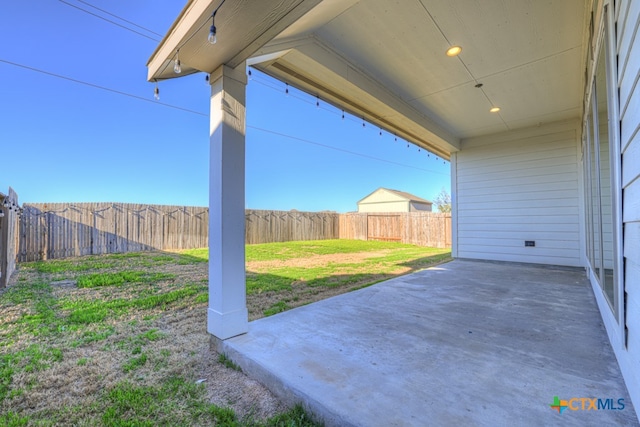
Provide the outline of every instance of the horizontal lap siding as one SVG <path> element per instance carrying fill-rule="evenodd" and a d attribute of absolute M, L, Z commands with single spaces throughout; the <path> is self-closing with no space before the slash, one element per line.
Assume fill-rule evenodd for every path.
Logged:
<path fill-rule="evenodd" d="M 623 252 L 625 263 L 625 286 L 626 298 L 625 323 L 627 327 L 627 350 L 619 352 L 619 358 L 628 388 L 636 406 L 637 412 L 640 401 L 640 224 L 640 134 L 638 130 L 640 126 L 640 36 L 638 28 L 640 21 L 640 2 L 624 0 L 618 3 L 617 35 L 618 45 L 618 78 L 620 110 L 621 119 L 620 128 L 621 133 L 623 220 L 624 225 L 623 238 L 624 243 Z"/>
<path fill-rule="evenodd" d="M 577 157 L 577 134 L 575 123 L 567 122 L 546 127 L 480 138 L 463 141 L 463 148 L 457 155 L 457 174 L 456 179 L 457 205 L 458 257 L 575 266 L 581 265 L 580 257 L 581 233 L 580 225 L 579 168 Z M 535 240 L 536 247 L 524 247 L 524 240 Z"/>

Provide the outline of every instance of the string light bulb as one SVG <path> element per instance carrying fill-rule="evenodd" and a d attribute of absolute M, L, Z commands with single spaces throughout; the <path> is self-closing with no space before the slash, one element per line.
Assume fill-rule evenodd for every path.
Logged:
<path fill-rule="evenodd" d="M 160 100 L 160 93 L 158 85 L 157 80 L 155 81 L 154 96 L 155 100 Z"/>
<path fill-rule="evenodd" d="M 344 122 L 345 118 L 345 113 L 343 109 L 342 111 L 342 119 Z"/>
<path fill-rule="evenodd" d="M 225 2 L 227 0 L 222 0 L 215 10 L 213 12 L 211 16 L 211 24 L 209 33 L 207 39 L 209 43 L 213 45 L 217 43 L 217 30 L 215 24 L 215 17 L 217 13 L 217 12 L 222 6 Z"/>
<path fill-rule="evenodd" d="M 319 108 L 320 106 L 319 97 L 317 94 L 316 99 L 316 107 Z"/>
<path fill-rule="evenodd" d="M 285 94 L 288 95 L 289 95 L 289 87 L 288 83 L 286 83 Z"/>
<path fill-rule="evenodd" d="M 174 62 L 174 67 L 173 69 L 176 74 L 180 74 L 182 70 L 181 69 L 181 63 L 179 57 L 179 51 L 177 51 L 176 54 L 176 58 Z"/>
<path fill-rule="evenodd" d="M 215 16 L 216 12 L 215 11 L 212 15 L 212 25 L 210 26 L 210 30 L 207 39 L 209 43 L 213 45 L 217 43 L 217 30 L 215 24 Z"/>

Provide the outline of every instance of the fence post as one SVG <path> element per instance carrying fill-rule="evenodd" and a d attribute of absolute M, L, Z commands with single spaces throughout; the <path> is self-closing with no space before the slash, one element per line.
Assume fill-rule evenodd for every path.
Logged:
<path fill-rule="evenodd" d="M 157 250 L 171 250 L 206 247 L 208 243 L 208 209 L 203 207 L 186 208 L 175 206 L 100 203 L 49 204 L 26 204 L 20 223 L 22 232 L 18 233 L 21 261 L 32 261 L 78 254 L 83 255 L 109 253 L 116 249 L 122 251 Z M 423 246 L 451 247 L 451 218 L 449 214 L 439 213 L 346 213 L 324 212 L 318 213 L 287 211 L 245 210 L 245 242 L 249 244 L 301 240 L 318 240 L 335 238 L 368 240 L 372 237 L 395 240 Z M 398 221 L 375 221 L 375 215 L 398 217 Z M 77 244 L 82 246 L 78 252 Z"/>
<path fill-rule="evenodd" d="M 18 201 L 18 196 L 10 186 L 7 195 L 0 193 L 0 210 L 2 213 L 0 216 L 0 288 L 5 288 L 15 268 L 16 258 L 16 248 L 17 240 L 16 229 L 18 213 L 21 211 Z"/>

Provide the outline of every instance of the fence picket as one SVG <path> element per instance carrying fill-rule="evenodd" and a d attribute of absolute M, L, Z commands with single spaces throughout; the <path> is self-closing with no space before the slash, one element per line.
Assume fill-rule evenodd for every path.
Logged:
<path fill-rule="evenodd" d="M 22 262 L 82 255 L 151 250 L 172 250 L 208 247 L 208 208 L 157 205 L 98 203 L 41 203 L 37 204 L 25 204 L 20 223 L 18 260 Z M 347 239 L 366 240 L 370 239 L 391 240 L 425 246 L 446 247 L 451 246 L 451 215 L 427 212 L 405 213 L 352 213 L 245 210 L 245 240 L 247 244 L 278 242 L 298 240 Z"/>

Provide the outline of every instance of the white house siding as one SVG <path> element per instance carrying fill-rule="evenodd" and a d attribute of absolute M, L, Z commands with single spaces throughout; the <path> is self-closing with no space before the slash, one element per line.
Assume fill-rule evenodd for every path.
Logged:
<path fill-rule="evenodd" d="M 580 173 L 578 150 L 578 121 L 565 121 L 518 131 L 464 140 L 461 149 L 454 158 L 456 210 L 457 226 L 454 243 L 457 257 L 574 266 L 584 265 L 581 259 Z M 525 247 L 525 240 L 535 241 L 535 247 Z"/>
<path fill-rule="evenodd" d="M 612 342 L 625 378 L 627 386 L 636 406 L 636 412 L 640 406 L 640 131 L 640 85 L 639 81 L 640 69 L 640 36 L 638 26 L 640 19 L 640 2 L 636 0 L 622 0 L 617 2 L 617 12 L 618 84 L 619 92 L 621 145 L 623 218 L 624 227 L 623 238 L 623 253 L 625 264 L 624 276 L 626 296 L 625 322 L 627 329 L 627 348 L 621 343 Z"/>

